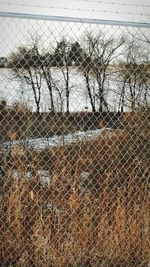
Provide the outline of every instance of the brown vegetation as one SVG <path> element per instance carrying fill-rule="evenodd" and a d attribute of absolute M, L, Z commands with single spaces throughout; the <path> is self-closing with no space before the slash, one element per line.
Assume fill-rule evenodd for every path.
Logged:
<path fill-rule="evenodd" d="M 29 152 L 24 148 L 14 147 L 6 161 L 8 161 L 5 167 L 5 177 L 1 177 L 0 204 L 1 208 L 0 219 L 0 266 L 30 266 L 43 267 L 47 266 L 57 267 L 104 266 L 108 267 L 140 266 L 148 266 L 150 246 L 150 206 L 149 183 L 149 161 L 150 157 L 148 140 L 146 134 L 144 139 L 136 135 L 138 125 L 136 120 L 137 127 L 132 127 L 132 131 L 128 130 L 129 122 L 124 130 L 116 130 L 112 133 L 106 133 L 92 141 L 80 142 L 60 148 L 55 147 L 47 150 Z M 49 181 L 44 187 L 40 182 L 37 170 L 42 168 L 49 169 Z M 81 176 L 84 171 L 89 173 L 88 181 L 85 182 L 83 191 L 81 187 Z M 15 179 L 12 174 L 14 166 L 18 172 L 19 178 Z M 29 180 L 27 174 L 28 169 L 32 172 L 32 176 Z"/>
<path fill-rule="evenodd" d="M 19 103 L 15 103 L 12 107 L 5 106 L 1 104 L 0 107 L 0 126 L 1 128 L 0 139 L 7 140 L 15 140 L 29 138 L 36 138 L 41 137 L 52 136 L 55 134 L 59 135 L 79 131 L 79 130 L 83 131 L 105 127 L 110 127 L 115 128 L 122 127 L 123 117 L 120 113 L 108 112 L 99 113 L 99 112 L 92 113 L 88 112 L 70 113 L 43 113 L 39 114 L 35 112 L 31 112 L 27 107 Z M 12 134 L 15 133 L 15 137 L 12 138 Z"/>

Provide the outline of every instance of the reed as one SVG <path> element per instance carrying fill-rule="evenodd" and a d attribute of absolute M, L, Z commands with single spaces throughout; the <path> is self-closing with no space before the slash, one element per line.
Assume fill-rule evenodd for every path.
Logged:
<path fill-rule="evenodd" d="M 36 156 L 35 164 L 32 167 L 32 178 L 27 179 L 26 172 L 30 168 L 27 164 L 26 157 L 29 156 L 28 151 L 15 147 L 11 154 L 11 167 L 6 171 L 0 192 L 0 205 L 1 209 L 0 218 L 0 266 L 14 266 L 23 267 L 27 266 L 46 267 L 44 266 L 61 267 L 99 266 L 110 267 L 141 266 L 146 267 L 150 258 L 150 201 L 148 173 L 149 169 L 149 161 L 139 157 L 141 151 L 137 149 L 137 144 L 133 142 L 133 136 L 125 130 L 116 130 L 112 135 L 105 134 L 93 141 L 80 142 L 61 148 L 54 148 L 46 151 L 47 157 L 51 159 L 50 174 L 51 178 L 47 186 L 43 187 L 40 182 L 37 172 L 38 167 L 41 166 L 39 154 L 33 151 L 30 155 L 31 158 Z M 81 191 L 81 176 L 82 172 L 89 172 L 90 184 L 87 184 L 86 190 Z M 18 176 L 17 180 L 13 176 L 13 165 L 17 168 Z"/>

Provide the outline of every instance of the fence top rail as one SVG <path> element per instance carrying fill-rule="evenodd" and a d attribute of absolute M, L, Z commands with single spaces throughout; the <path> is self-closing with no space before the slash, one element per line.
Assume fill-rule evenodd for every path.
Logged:
<path fill-rule="evenodd" d="M 121 26 L 146 28 L 150 28 L 150 23 L 146 22 L 137 22 L 113 20 L 92 19 L 88 18 L 69 17 L 61 16 L 39 15 L 37 14 L 35 14 L 19 13 L 11 12 L 0 12 L 0 17 L 18 18 L 27 19 L 43 20 L 54 21 L 69 22 L 80 23 L 95 24 L 110 25 Z"/>

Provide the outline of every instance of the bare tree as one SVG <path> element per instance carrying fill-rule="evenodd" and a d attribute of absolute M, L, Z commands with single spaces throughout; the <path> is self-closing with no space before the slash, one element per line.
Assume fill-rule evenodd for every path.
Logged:
<path fill-rule="evenodd" d="M 149 93 L 150 71 L 150 65 L 146 63 L 145 64 L 144 56 L 148 57 L 146 56 L 148 55 L 143 55 L 143 47 L 141 48 L 134 40 L 131 42 L 127 43 L 128 48 L 125 55 L 123 60 L 118 66 L 118 71 L 121 88 L 119 105 L 122 113 L 124 111 L 124 107 L 126 106 L 132 110 L 130 111 L 135 111 L 135 110 L 140 108 L 142 104 L 143 105 L 148 106 L 149 97 Z"/>
<path fill-rule="evenodd" d="M 147 24 L 147 27 L 143 27 L 134 28 L 134 30 L 129 29 L 131 28 L 127 29 L 128 30 L 128 34 L 134 39 L 139 42 L 139 41 L 146 44 L 150 45 L 150 37 L 149 30 L 150 20 L 150 15 L 148 19 L 149 21 Z M 146 22 L 145 25 L 146 26 Z"/>
<path fill-rule="evenodd" d="M 71 61 L 69 56 L 70 52 L 70 46 L 66 39 L 64 38 L 59 42 L 58 41 L 57 46 L 54 54 L 54 58 L 56 66 L 60 68 L 62 73 L 65 86 L 65 90 L 66 104 L 66 112 L 69 113 L 69 103 L 71 87 L 70 84 L 70 80 L 69 69 L 71 65 Z"/>
<path fill-rule="evenodd" d="M 40 111 L 41 92 L 42 80 L 42 72 L 40 66 L 39 66 L 37 57 L 36 52 L 37 54 L 35 47 L 29 48 L 25 46 L 23 46 L 18 48 L 16 52 L 14 52 L 9 56 L 8 63 L 8 67 L 10 68 L 14 78 L 24 82 L 30 87 L 31 87 L 34 97 L 34 99 L 36 106 L 37 113 L 41 112 Z"/>
<path fill-rule="evenodd" d="M 46 82 L 47 87 L 49 92 L 50 100 L 50 108 L 51 112 L 55 112 L 54 98 L 53 93 L 53 89 L 52 78 L 51 71 L 53 59 L 52 51 L 51 51 L 40 53 L 40 49 L 42 49 L 42 44 L 40 44 L 41 36 L 37 35 L 38 36 L 31 35 L 32 45 L 34 47 L 34 51 L 36 59 L 37 66 L 41 69 L 42 76 Z M 49 50 L 51 50 L 50 48 Z"/>
<path fill-rule="evenodd" d="M 95 88 L 92 88 L 91 81 L 91 72 L 92 66 L 91 57 L 91 53 L 90 56 L 86 56 L 85 54 L 85 57 L 80 67 L 81 71 L 82 69 L 83 76 L 85 80 L 86 87 L 87 93 L 90 101 L 91 109 L 92 107 L 92 112 L 96 112 L 96 92 Z"/>
<path fill-rule="evenodd" d="M 91 105 L 94 106 L 95 98 L 96 97 L 99 104 L 99 112 L 103 112 L 104 108 L 108 111 L 108 104 L 105 95 L 105 84 L 109 75 L 110 75 L 110 71 L 109 68 L 112 61 L 122 53 L 121 47 L 122 47 L 124 43 L 124 39 L 122 38 L 118 41 L 117 42 L 112 38 L 110 38 L 106 39 L 103 32 L 100 32 L 94 36 L 91 32 L 86 34 L 84 38 L 85 48 L 85 53 L 87 56 L 87 62 L 88 66 L 86 68 L 86 72 L 84 69 L 83 73 L 86 80 L 86 85 L 90 99 Z M 92 94 L 91 90 L 89 86 L 89 75 L 91 75 L 96 79 L 97 85 L 97 90 L 95 90 L 95 95 L 92 99 Z"/>
<path fill-rule="evenodd" d="M 47 85 L 48 91 L 49 89 L 50 101 L 50 108 L 51 112 L 55 112 L 54 98 L 53 93 L 53 86 L 51 70 L 52 65 L 51 61 L 52 63 L 52 55 L 50 53 L 46 53 L 45 55 L 41 57 L 41 67 L 44 79 L 45 79 Z"/>

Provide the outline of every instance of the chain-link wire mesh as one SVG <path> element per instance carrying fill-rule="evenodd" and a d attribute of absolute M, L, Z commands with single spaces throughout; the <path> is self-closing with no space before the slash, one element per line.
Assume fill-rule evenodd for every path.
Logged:
<path fill-rule="evenodd" d="M 149 148 L 150 126 L 150 64 L 149 57 L 150 41 L 149 28 L 67 22 L 3 17 L 0 22 L 0 172 L 0 267 L 7 267 L 82 267 L 146 267 L 150 266 L 150 152 Z"/>

